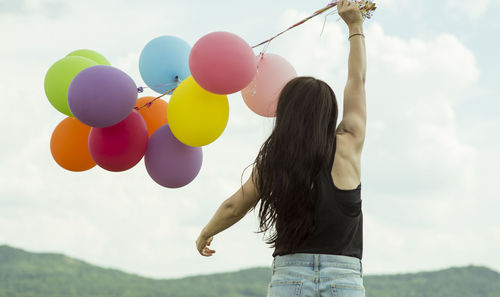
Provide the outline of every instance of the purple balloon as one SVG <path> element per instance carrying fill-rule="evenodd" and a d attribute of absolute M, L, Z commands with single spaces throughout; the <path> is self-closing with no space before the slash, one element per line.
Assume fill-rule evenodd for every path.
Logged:
<path fill-rule="evenodd" d="M 99 128 L 110 127 L 124 120 L 131 112 L 134 107 L 138 97 L 137 88 L 133 80 L 124 72 L 111 66 L 101 65 L 97 65 L 85 69 L 78 73 L 72 81 L 68 89 L 68 104 L 71 111 L 76 118 L 86 125 Z"/>
<path fill-rule="evenodd" d="M 155 131 L 155 133 L 150 138 L 145 156 L 145 163 L 148 173 L 155 182 L 167 188 L 177 188 L 182 187 L 190 183 L 198 174 L 201 167 L 203 156 L 201 147 L 193 147 L 185 145 L 175 138 L 170 129 L 168 123 Z"/>

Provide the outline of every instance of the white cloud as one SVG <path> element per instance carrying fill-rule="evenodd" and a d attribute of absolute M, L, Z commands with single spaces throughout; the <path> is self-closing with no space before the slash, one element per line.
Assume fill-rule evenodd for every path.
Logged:
<path fill-rule="evenodd" d="M 496 2 L 495 0 L 476 0 L 472 2 L 468 2 L 459 0 L 446 0 L 446 9 L 452 12 L 457 11 L 464 15 L 465 15 L 472 19 L 476 19 L 484 14 L 488 8 L 490 4 Z"/>
<path fill-rule="evenodd" d="M 0 14 L 4 15 L 13 14 L 25 15 L 28 14 L 35 15 L 40 14 L 49 17 L 60 17 L 65 13 L 66 9 L 66 2 L 59 0 L 20 0 L 14 1 L 4 0 L 0 0 Z"/>
<path fill-rule="evenodd" d="M 467 18 L 471 20 L 477 20 L 485 14 L 489 10 L 497 10 L 500 5 L 500 0 L 476 0 L 472 2 L 468 2 L 459 0 L 446 0 L 445 4 L 445 8 L 447 12 L 452 14 L 458 12 L 461 16 L 465 16 Z"/>

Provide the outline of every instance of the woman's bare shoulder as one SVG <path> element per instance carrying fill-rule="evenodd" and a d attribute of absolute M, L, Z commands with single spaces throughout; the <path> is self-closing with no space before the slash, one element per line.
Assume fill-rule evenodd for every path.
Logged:
<path fill-rule="evenodd" d="M 337 140 L 336 151 L 334 161 L 332 168 L 332 176 L 335 186 L 340 189 L 354 189 L 360 184 L 361 174 L 361 151 L 359 148 L 358 140 L 354 138 L 348 133 L 337 133 Z"/>

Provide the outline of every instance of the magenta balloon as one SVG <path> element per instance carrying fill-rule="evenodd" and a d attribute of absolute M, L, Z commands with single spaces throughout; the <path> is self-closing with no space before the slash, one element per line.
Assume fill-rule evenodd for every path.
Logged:
<path fill-rule="evenodd" d="M 250 109 L 259 115 L 266 117 L 274 117 L 280 93 L 284 86 L 291 80 L 297 76 L 297 73 L 291 64 L 279 55 L 267 53 L 258 55 L 255 59 L 258 61 L 257 74 L 250 84 L 241 91 L 243 99 Z"/>
<path fill-rule="evenodd" d="M 191 73 L 196 82 L 203 88 L 208 91 L 217 94 L 229 94 L 237 92 L 241 90 L 251 82 L 256 73 L 256 63 L 253 51 L 247 42 L 238 36 L 228 32 L 214 32 L 204 36 L 196 42 L 191 51 L 189 59 L 189 65 Z"/>
<path fill-rule="evenodd" d="M 68 104 L 71 111 L 76 118 L 86 125 L 100 128 L 112 126 L 124 120 L 131 112 L 137 100 L 138 95 L 137 88 L 133 80 L 124 72 L 111 66 L 100 65 L 96 65 L 83 70 L 72 80 L 68 90 Z"/>
<path fill-rule="evenodd" d="M 175 138 L 170 129 L 168 123 L 158 129 L 151 137 L 149 141 L 148 148 L 145 155 L 145 163 L 148 173 L 155 182 L 165 187 L 172 188 L 178 188 L 189 184 L 199 173 L 202 163 L 203 156 L 201 147 L 194 147 L 188 146 L 182 143 Z"/>
<path fill-rule="evenodd" d="M 146 124 L 143 118 L 138 112 L 133 110 L 127 118 L 114 126 L 103 128 L 92 128 L 89 137 L 89 147 L 90 153 L 93 159 L 98 165 L 104 169 L 117 172 L 127 170 L 135 166 L 142 158 L 146 151 L 148 143 L 148 132 Z"/>

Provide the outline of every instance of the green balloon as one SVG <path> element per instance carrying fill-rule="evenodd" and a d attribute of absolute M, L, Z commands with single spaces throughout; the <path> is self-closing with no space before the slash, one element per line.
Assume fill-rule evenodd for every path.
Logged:
<path fill-rule="evenodd" d="M 92 60 L 78 56 L 70 56 L 62 59 L 53 64 L 49 69 L 45 77 L 44 84 L 45 93 L 49 101 L 57 110 L 66 115 L 73 117 L 68 105 L 67 94 L 69 86 L 74 77 L 81 71 L 89 67 L 97 65 L 97 63 Z"/>
<path fill-rule="evenodd" d="M 90 59 L 94 61 L 99 65 L 104 65 L 111 66 L 108 60 L 102 55 L 95 51 L 87 49 L 81 49 L 72 52 L 66 56 L 79 56 L 84 57 Z"/>

